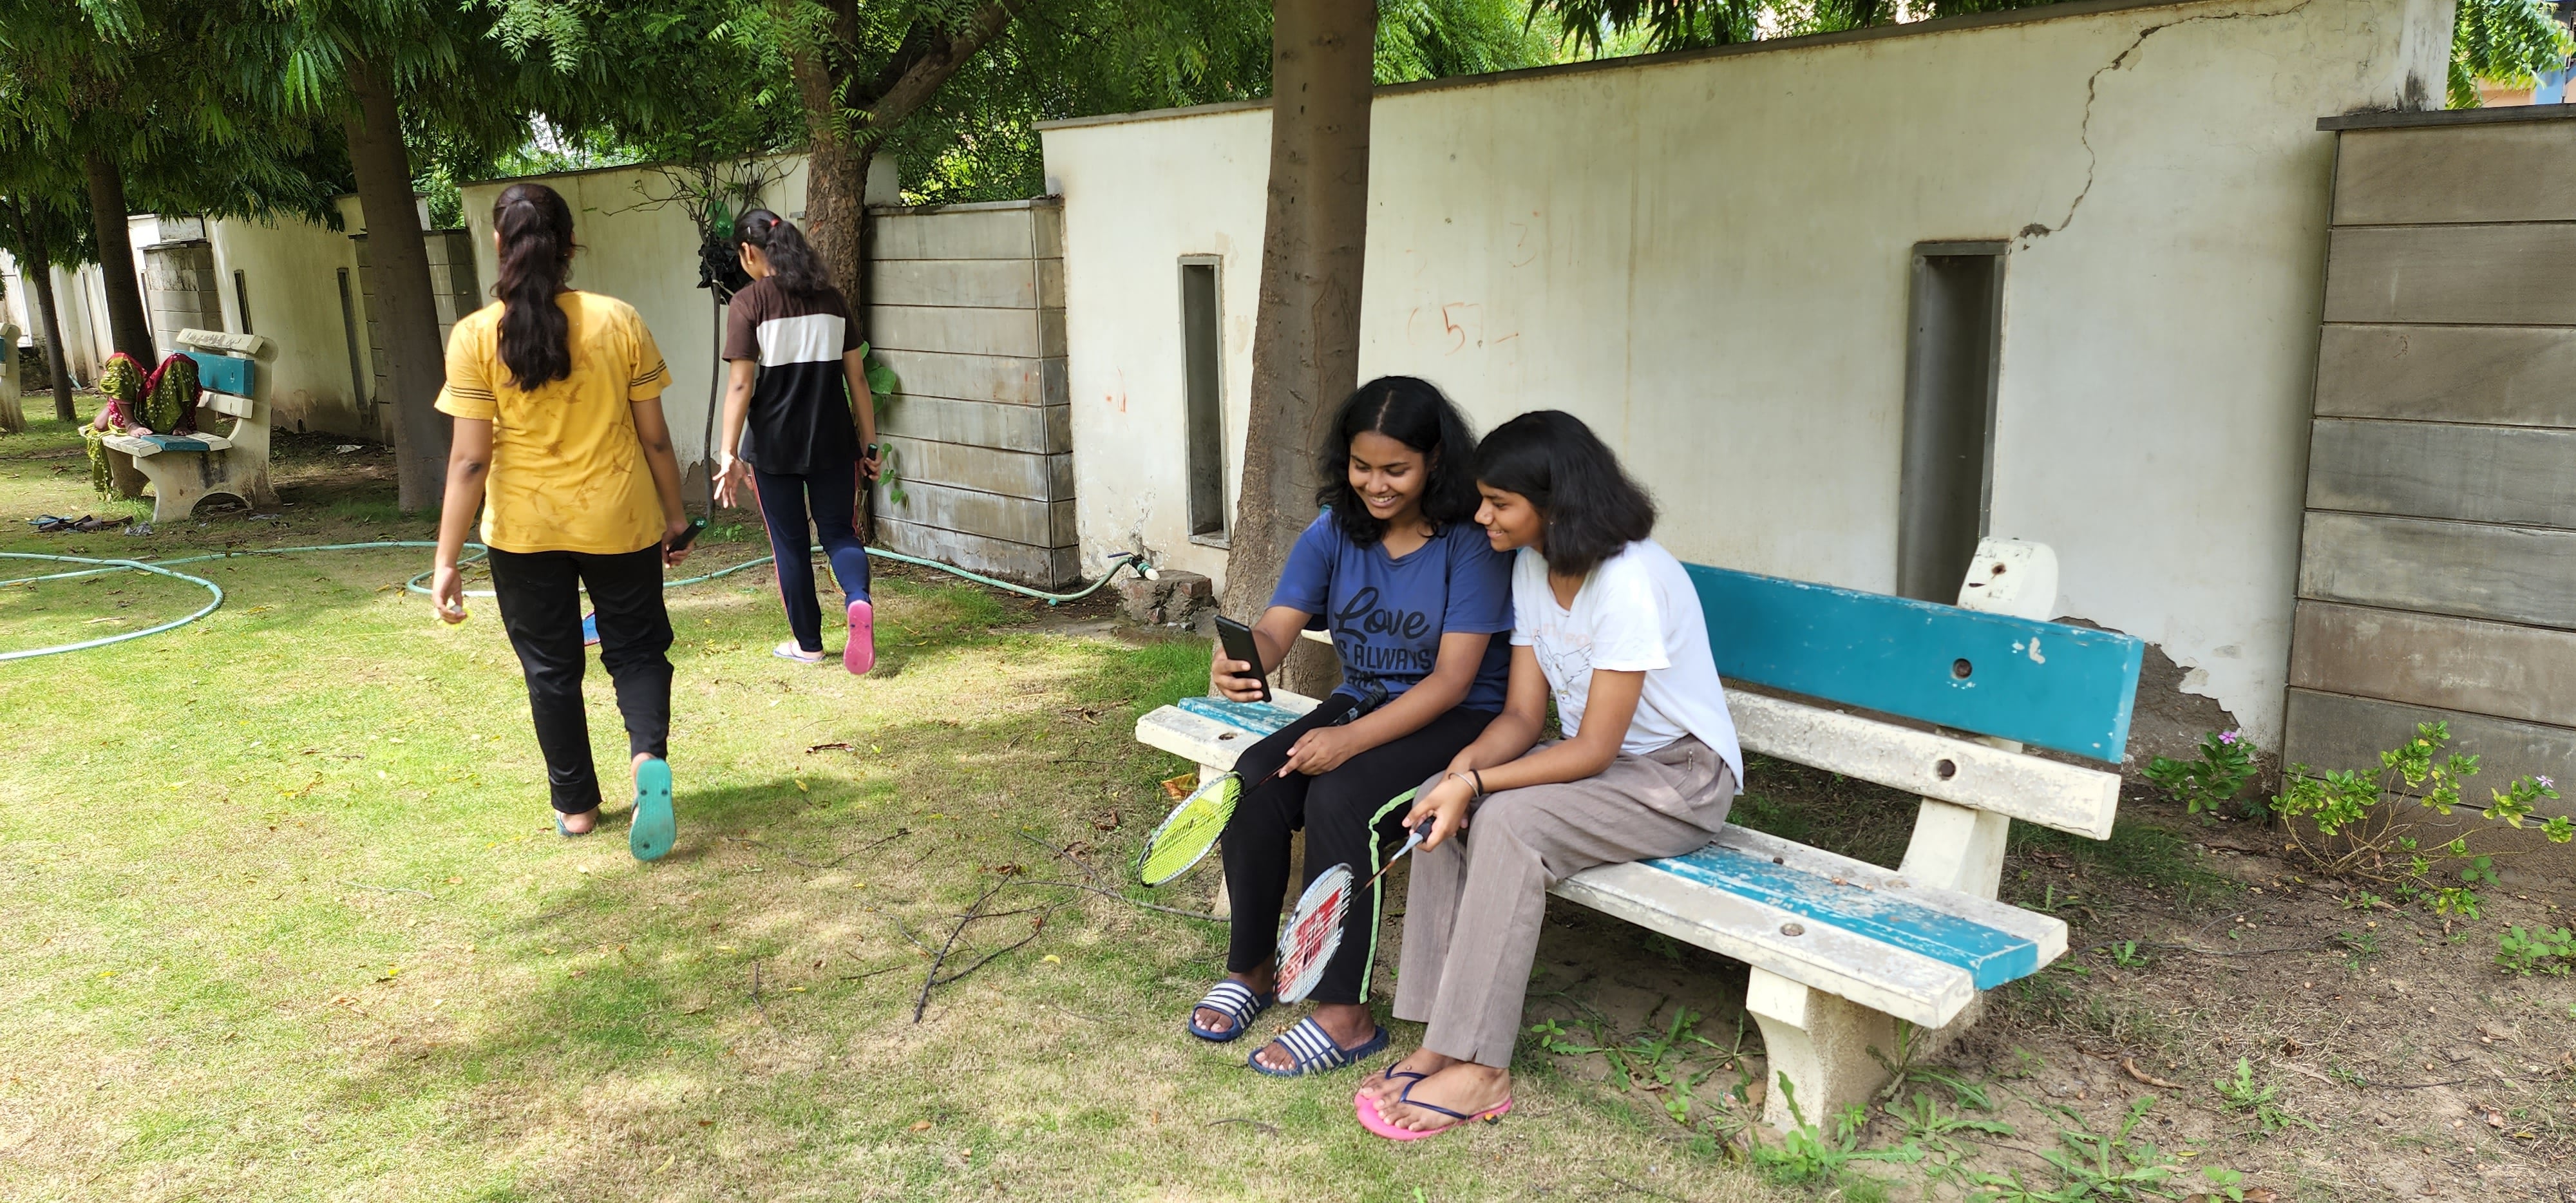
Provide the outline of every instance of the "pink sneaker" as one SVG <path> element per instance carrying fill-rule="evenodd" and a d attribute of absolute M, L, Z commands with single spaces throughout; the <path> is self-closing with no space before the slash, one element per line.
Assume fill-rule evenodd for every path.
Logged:
<path fill-rule="evenodd" d="M 843 656 L 844 666 L 853 675 L 865 674 L 873 667 L 876 657 L 873 636 L 873 611 L 869 600 L 861 599 L 850 602 L 847 609 L 848 637 Z"/>

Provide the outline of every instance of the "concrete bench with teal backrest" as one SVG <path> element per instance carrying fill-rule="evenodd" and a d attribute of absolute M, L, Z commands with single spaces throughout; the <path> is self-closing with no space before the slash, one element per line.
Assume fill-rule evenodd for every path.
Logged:
<path fill-rule="evenodd" d="M 184 519 L 205 496 L 218 493 L 234 495 L 250 506 L 275 505 L 278 500 L 268 477 L 271 419 L 265 363 L 276 356 L 276 343 L 265 336 L 187 329 L 175 336 L 181 352 L 196 362 L 203 394 L 200 399 L 199 433 L 182 437 L 160 432 L 153 436 L 114 435 L 103 439 L 125 496 L 137 496 L 146 481 L 153 488 L 155 523 Z M 205 429 L 214 417 L 232 418 L 232 426 L 220 435 Z"/>
<path fill-rule="evenodd" d="M 1904 861 L 1893 870 L 1732 825 L 1713 843 L 1686 856 L 1596 868 L 1559 882 L 1555 894 L 1751 965 L 1747 1005 L 1763 1031 L 1771 1070 L 1788 1077 L 1810 1121 L 1871 1096 L 1888 1076 L 1880 1058 L 1934 1053 L 1974 1021 L 1981 992 L 2036 973 L 2067 950 L 2064 921 L 1997 901 L 2006 834 L 2014 818 L 2098 839 L 2111 831 L 2143 643 L 2131 637 L 1992 611 L 2054 612 L 2054 557 L 2035 545 L 1988 542 L 1962 591 L 1968 609 L 1690 564 L 1745 750 L 1906 791 L 1923 801 Z M 1238 752 L 1314 704 L 1284 694 L 1268 707 L 1193 698 L 1139 718 L 1138 739 L 1201 764 L 1203 775 L 1229 768 Z M 2025 753 L 2026 744 L 2113 766 L 2101 769 Z M 1766 1122 L 1787 1126 L 1786 1101 L 1775 1087 L 1766 1104 Z"/>

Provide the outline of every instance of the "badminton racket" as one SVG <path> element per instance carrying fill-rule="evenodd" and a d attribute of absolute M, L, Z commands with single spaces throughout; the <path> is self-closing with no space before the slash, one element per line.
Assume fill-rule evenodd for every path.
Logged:
<path fill-rule="evenodd" d="M 1326 967 L 1342 941 L 1344 923 L 1352 896 L 1375 885 L 1397 861 L 1423 843 L 1434 827 L 1434 820 L 1426 819 L 1372 877 L 1353 888 L 1354 873 L 1348 864 L 1337 864 L 1326 870 L 1310 884 L 1283 925 L 1277 946 L 1282 950 L 1278 967 L 1278 999 L 1283 1002 L 1303 1001 L 1319 983 Z M 1391 801 L 1390 805 L 1411 801 L 1416 791 L 1409 791 Z"/>
<path fill-rule="evenodd" d="M 1204 783 L 1182 800 L 1146 838 L 1139 853 L 1136 870 L 1142 885 L 1156 887 L 1182 875 L 1202 860 L 1215 846 L 1243 794 L 1247 792 L 1240 776 L 1229 771 Z M 1327 725 L 1344 725 L 1367 711 L 1364 705 L 1348 710 Z M 1291 771 L 1291 763 L 1284 763 L 1251 788 L 1269 784 Z"/>

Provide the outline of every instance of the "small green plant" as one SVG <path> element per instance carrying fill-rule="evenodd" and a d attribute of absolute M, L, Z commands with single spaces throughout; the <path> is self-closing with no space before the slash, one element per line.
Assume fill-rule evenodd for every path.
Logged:
<path fill-rule="evenodd" d="M 906 503 L 908 495 L 903 486 L 904 478 L 898 465 L 895 449 L 883 441 L 883 429 L 886 417 L 899 394 L 900 382 L 894 370 L 875 354 L 871 345 L 863 342 L 859 348 L 865 365 L 865 377 L 871 395 L 870 404 L 880 434 L 878 482 L 884 487 L 887 500 L 898 506 Z"/>
<path fill-rule="evenodd" d="M 1550 1019 L 1529 1028 L 1544 1051 L 1559 1056 L 1604 1055 L 1613 1084 L 1620 1090 L 1641 1089 L 1659 1095 L 1667 1115 L 1683 1128 L 1695 1131 L 1730 1127 L 1721 1096 L 1713 1106 L 1703 1089 L 1712 1074 L 1741 1067 L 1741 1028 L 1734 1046 L 1719 1044 L 1695 1031 L 1702 1015 L 1683 1007 L 1664 1030 L 1642 1033 L 1621 1044 L 1602 1037 L 1594 1023 L 1591 1042 L 1580 1041 L 1561 1021 Z M 1718 1134 L 1732 1137 L 1731 1129 Z"/>
<path fill-rule="evenodd" d="M 2566 927 L 2528 931 L 2517 924 L 2499 937 L 2499 951 L 2494 960 L 2500 967 L 2523 976 L 2529 976 L 2536 971 L 2561 977 L 2576 969 L 2576 932 Z"/>
<path fill-rule="evenodd" d="M 2157 756 L 2143 773 L 2148 780 L 2185 805 L 2190 814 L 2214 813 L 2237 799 L 2257 773 L 2254 744 L 2239 731 L 2210 731 L 2199 745 L 2197 758 L 2185 762 Z M 2262 809 L 2258 802 L 2250 808 L 2254 817 L 2261 817 Z"/>
<path fill-rule="evenodd" d="M 2109 951 L 2115 966 L 2125 969 L 2145 968 L 2149 963 L 2149 958 L 2139 952 L 2137 941 L 2127 940 L 2109 946 Z"/>
<path fill-rule="evenodd" d="M 1970 1174 L 1977 1191 L 1968 1196 L 1972 1203 L 2077 1203 L 2094 1200 L 2146 1201 L 2174 1199 L 2164 1186 L 2184 1171 L 2148 1140 L 2137 1138 L 2136 1131 L 2159 1099 L 2149 1094 L 2134 1101 L 2118 1130 L 2109 1134 L 2092 1132 L 2072 1110 L 2048 1106 L 2076 1126 L 2059 1132 L 2062 1149 L 2041 1151 L 2040 1157 L 2055 1169 L 2058 1180 L 2054 1188 L 2030 1184 L 2017 1172 Z"/>
<path fill-rule="evenodd" d="M 2232 1110 L 2252 1113 L 2264 1133 L 2269 1134 L 2297 1124 L 2314 1129 L 2315 1125 L 2280 1108 L 2276 1103 L 2277 1087 L 2256 1079 L 2246 1058 L 2240 1057 L 2233 1077 L 2222 1076 L 2213 1080 L 2213 1086 L 2223 1102 Z"/>
<path fill-rule="evenodd" d="M 1912 1163 L 1923 1159 L 1922 1151 L 1910 1143 L 1893 1149 L 1862 1149 L 1861 1134 L 1867 1123 L 1866 1111 L 1857 1104 L 1846 1106 L 1832 1119 L 1833 1133 L 1830 1137 L 1805 1118 L 1787 1073 L 1777 1073 L 1777 1086 L 1793 1120 L 1777 1146 L 1752 1145 L 1750 1161 L 1781 1185 L 1831 1184 L 1854 1162 Z"/>
<path fill-rule="evenodd" d="M 1906 1145 L 1923 1150 L 1922 1170 L 1929 1181 L 1973 1185 L 1965 1165 L 1973 1150 L 1962 1142 L 1963 1133 L 1980 1133 L 1991 1136 L 2008 1137 L 2016 1135 L 2015 1129 L 2001 1121 L 1969 1118 L 1962 1115 L 1944 1114 L 1930 1092 L 1918 1091 L 1910 1096 L 1910 1105 L 1902 1108 L 1890 1102 L 1882 1111 L 1904 1131 Z M 1991 1110 L 1991 1103 L 1984 1103 L 1982 1109 Z M 1983 1088 L 1977 1088 L 1978 1096 L 1983 1098 Z"/>
<path fill-rule="evenodd" d="M 2346 950 L 2346 969 L 2357 974 L 2368 961 L 2381 955 L 2377 933 L 2365 930 L 2360 932 L 2339 931 L 2333 939 Z"/>
<path fill-rule="evenodd" d="M 2477 851 L 2472 841 L 2488 839 L 2498 827 L 2524 828 L 2541 800 L 2559 797 L 2552 780 L 2544 776 L 2523 777 L 2495 791 L 2486 807 L 2469 811 L 2488 823 L 2445 843 L 2427 846 L 2417 836 L 2425 810 L 2446 818 L 2464 807 L 2464 783 L 2479 772 L 2478 756 L 2441 752 L 2450 737 L 2445 722 L 2419 724 L 2416 738 L 2382 754 L 2376 772 L 2318 771 L 2303 764 L 2292 765 L 2270 809 L 2284 821 L 2293 849 L 2324 875 L 2353 878 L 2392 889 L 2401 902 L 2428 901 L 2437 913 L 2478 917 L 2482 909 L 2477 887 L 2495 885 L 2494 854 Z M 2558 844 L 2576 840 L 2576 821 L 2558 814 L 2536 824 L 2545 838 Z M 2435 873 L 2444 862 L 2462 863 L 2457 885 L 2445 884 Z"/>

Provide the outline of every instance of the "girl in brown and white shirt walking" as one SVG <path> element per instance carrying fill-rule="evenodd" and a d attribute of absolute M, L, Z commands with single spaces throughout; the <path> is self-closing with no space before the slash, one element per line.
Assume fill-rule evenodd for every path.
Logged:
<path fill-rule="evenodd" d="M 716 500 L 731 505 L 741 484 L 750 481 L 770 537 L 779 587 L 793 637 L 773 650 L 776 656 L 808 663 L 823 663 L 820 609 L 810 551 L 818 537 L 843 592 L 847 632 L 842 664 L 853 674 L 866 673 L 875 661 L 867 553 L 855 526 L 857 492 L 874 473 L 878 456 L 862 344 L 840 293 L 830 284 L 822 262 L 795 226 L 766 209 L 751 209 L 735 221 L 734 236 L 743 267 L 755 281 L 730 301 L 724 357 L 732 365 L 717 459 Z"/>

